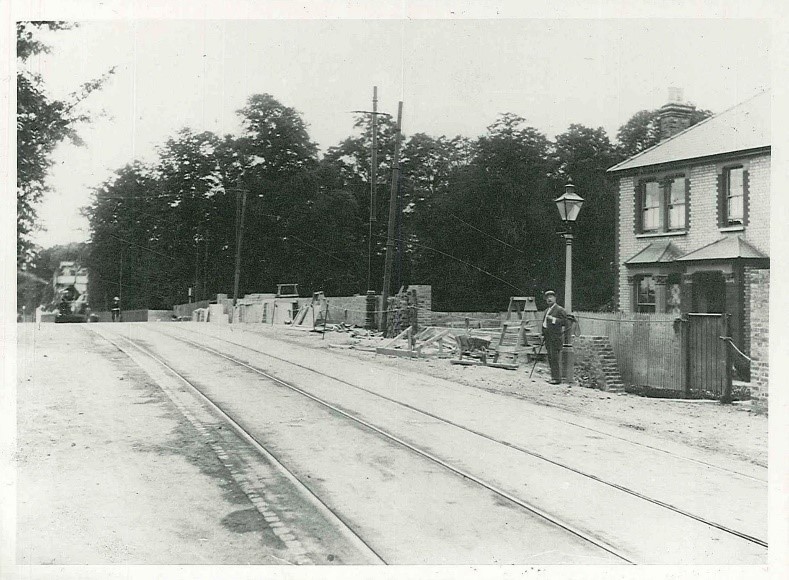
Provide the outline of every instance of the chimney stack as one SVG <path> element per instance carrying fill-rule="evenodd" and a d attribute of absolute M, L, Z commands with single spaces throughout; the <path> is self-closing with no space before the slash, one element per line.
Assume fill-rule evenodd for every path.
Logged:
<path fill-rule="evenodd" d="M 695 110 L 695 106 L 691 104 L 683 102 L 683 92 L 681 88 L 673 87 L 669 87 L 668 96 L 668 103 L 659 109 L 659 117 L 660 139 L 662 141 L 682 131 L 690 126 L 691 115 Z"/>

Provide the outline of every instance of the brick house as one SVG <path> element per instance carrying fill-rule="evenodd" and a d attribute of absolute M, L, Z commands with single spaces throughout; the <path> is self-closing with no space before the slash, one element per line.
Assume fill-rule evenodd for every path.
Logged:
<path fill-rule="evenodd" d="M 767 336 L 769 284 L 769 241 L 771 146 L 770 135 L 770 92 L 763 92 L 721 113 L 689 127 L 693 106 L 682 102 L 681 95 L 675 92 L 661 109 L 660 124 L 661 142 L 610 168 L 608 173 L 618 181 L 617 255 L 618 273 L 616 298 L 621 312 L 671 312 L 730 313 L 732 337 L 736 345 L 753 359 L 750 370 L 753 387 L 766 389 L 768 372 Z"/>

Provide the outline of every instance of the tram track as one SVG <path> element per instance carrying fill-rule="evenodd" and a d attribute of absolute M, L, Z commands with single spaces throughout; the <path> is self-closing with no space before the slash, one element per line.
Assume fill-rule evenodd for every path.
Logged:
<path fill-rule="evenodd" d="M 612 555 L 626 564 L 636 564 L 628 556 L 605 542 L 588 534 L 569 523 L 565 522 L 495 486 L 467 472 L 452 465 L 427 451 L 423 450 L 380 428 L 292 384 L 227 354 L 185 339 L 162 333 L 171 338 L 185 342 L 197 348 L 228 360 L 253 372 L 281 386 L 285 387 L 370 430 L 398 445 L 481 487 L 539 517 L 553 525 Z M 241 437 L 288 475 L 289 479 L 301 489 L 309 493 L 323 511 L 330 514 L 337 521 L 383 564 L 387 564 L 383 557 L 371 546 L 345 521 L 343 517 L 329 506 L 262 444 L 230 415 L 223 407 L 205 395 L 198 386 L 149 349 L 126 336 L 119 336 L 123 341 L 138 350 L 174 375 L 191 390 L 207 405 L 228 422 Z M 125 350 L 116 342 L 103 335 L 101 336 L 121 351 Z"/>
<path fill-rule="evenodd" d="M 764 484 L 768 483 L 766 479 L 757 477 L 732 469 L 694 458 L 640 442 L 605 431 L 593 428 L 587 425 L 554 417 L 548 416 L 548 419 L 587 431 L 621 441 L 633 446 L 648 449 L 675 459 L 688 462 Z M 185 332 L 207 337 L 231 344 L 284 363 L 325 376 L 341 383 L 411 409 L 437 419 L 467 430 L 475 432 L 469 428 L 412 406 L 350 382 L 334 375 L 317 371 L 311 367 L 255 349 L 247 345 L 208 333 L 203 333 L 190 330 Z M 492 439 L 508 446 L 508 442 Z M 520 448 L 519 450 L 529 453 L 527 450 Z M 488 392 L 495 392 L 488 389 L 482 389 Z M 261 334 L 254 331 L 248 331 L 257 334 Z"/>
<path fill-rule="evenodd" d="M 292 484 L 309 498 L 314 507 L 338 525 L 345 532 L 345 536 L 362 551 L 370 555 L 375 562 L 382 564 L 387 564 L 383 557 L 359 535 L 354 530 L 343 517 L 329 506 L 303 482 L 282 462 L 237 421 L 220 405 L 205 395 L 199 387 L 174 368 L 151 350 L 139 344 L 127 336 L 117 336 L 125 343 L 155 362 L 188 388 L 199 400 L 224 421 L 231 426 L 234 432 L 257 452 L 278 469 L 288 480 Z M 129 354 L 126 348 L 102 333 L 98 332 L 101 337 L 120 351 Z"/>
<path fill-rule="evenodd" d="M 201 351 L 223 359 L 234 365 L 241 367 L 306 398 L 404 448 L 463 478 L 493 493 L 497 496 L 539 517 L 557 527 L 614 556 L 624 563 L 636 563 L 630 555 L 604 541 L 489 482 L 394 434 L 389 432 L 354 414 L 238 357 L 182 336 L 177 336 L 157 328 L 155 333 L 186 344 Z M 501 445 L 613 489 L 754 544 L 766 548 L 768 543 L 761 539 L 702 517 L 614 482 L 608 481 L 524 447 L 494 437 L 414 406 L 301 364 L 276 356 L 236 342 L 212 335 L 202 335 L 214 340 L 245 349 L 261 356 L 272 358 L 362 391 L 454 428 L 459 429 L 496 444 Z M 123 340 L 171 372 L 228 421 L 241 436 L 257 449 L 279 465 L 302 488 L 306 489 L 327 510 L 365 545 L 381 562 L 386 563 L 346 522 L 319 498 L 246 430 L 230 416 L 228 412 L 205 395 L 199 387 L 150 350 L 128 337 L 122 336 Z"/>
<path fill-rule="evenodd" d="M 525 454 L 640 499 L 765 548 L 769 548 L 767 540 L 762 539 L 693 513 L 667 502 L 654 498 L 623 485 L 599 477 L 530 449 L 489 435 L 480 431 L 409 404 L 307 366 L 250 347 L 236 342 L 212 335 L 207 335 L 212 338 L 297 367 L 341 383 L 433 419 Z M 195 347 L 225 358 L 281 383 L 285 386 L 296 389 L 307 397 L 315 398 L 311 395 L 235 357 L 182 337 L 176 337 L 167 332 L 163 334 L 181 340 Z M 658 449 L 679 459 L 697 463 L 758 481 L 762 481 L 750 476 Z M 573 423 L 567 423 L 582 428 L 586 427 Z M 599 433 L 608 434 L 600 431 L 592 430 Z M 646 448 L 654 449 L 651 445 Z"/>

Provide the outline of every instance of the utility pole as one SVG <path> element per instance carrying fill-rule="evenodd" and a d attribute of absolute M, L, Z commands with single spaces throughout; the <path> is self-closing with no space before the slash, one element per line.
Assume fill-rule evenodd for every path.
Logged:
<path fill-rule="evenodd" d="M 372 126 L 371 151 L 371 191 L 370 214 L 370 223 L 375 222 L 377 218 L 376 213 L 376 194 L 377 172 L 377 106 L 378 102 L 377 93 L 377 86 L 374 86 L 373 97 Z"/>
<path fill-rule="evenodd" d="M 367 111 L 359 110 L 351 112 L 371 115 L 371 174 L 370 185 L 371 189 L 370 200 L 368 245 L 368 274 L 367 283 L 368 295 L 371 289 L 371 262 L 373 225 L 377 220 L 377 213 L 376 209 L 377 205 L 376 197 L 377 175 L 377 118 L 379 115 L 392 116 L 387 113 L 379 113 L 377 109 L 378 102 L 377 91 L 377 86 L 374 86 L 373 95 L 373 111 Z"/>
<path fill-rule="evenodd" d="M 247 194 L 247 190 L 243 188 L 239 187 L 235 189 L 236 195 L 236 248 L 233 305 L 237 304 L 240 276 L 241 250 Z M 239 180 L 238 185 L 241 185 Z"/>
<path fill-rule="evenodd" d="M 397 201 L 400 172 L 400 146 L 402 135 L 402 114 L 403 104 L 401 100 L 398 104 L 395 147 L 393 161 L 393 168 L 391 189 L 390 193 L 387 238 L 387 243 L 385 259 L 385 265 L 382 295 L 382 305 L 381 330 L 386 334 L 387 322 L 387 305 L 391 281 L 391 274 L 395 242 L 395 221 L 397 210 Z"/>
<path fill-rule="evenodd" d="M 121 247 L 120 254 L 119 280 L 118 285 L 118 294 L 119 302 L 122 304 L 123 297 L 122 292 L 122 288 L 123 266 L 123 247 Z"/>

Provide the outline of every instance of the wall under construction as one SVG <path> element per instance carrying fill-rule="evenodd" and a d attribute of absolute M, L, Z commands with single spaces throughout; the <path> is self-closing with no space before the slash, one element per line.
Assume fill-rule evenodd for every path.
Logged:
<path fill-rule="evenodd" d="M 332 297 L 324 297 L 319 301 L 314 301 L 313 297 L 292 297 L 259 293 L 246 295 L 238 300 L 235 309 L 226 294 L 218 294 L 216 300 L 206 300 L 194 303 L 175 305 L 173 311 L 176 317 L 181 318 L 198 319 L 194 312 L 201 313 L 212 305 L 223 305 L 223 319 L 237 323 L 262 323 L 273 324 L 292 323 L 300 309 L 311 307 L 301 324 L 312 325 L 315 320 L 323 320 L 328 309 L 328 322 L 333 323 L 341 323 L 362 327 L 366 325 L 367 309 L 367 297 L 363 295 Z M 418 309 L 418 324 L 423 327 L 432 325 L 432 290 L 430 285 L 411 285 L 407 289 L 416 293 Z M 376 327 L 379 326 L 382 308 L 380 295 L 376 295 Z M 206 320 L 203 314 L 199 320 Z"/>

